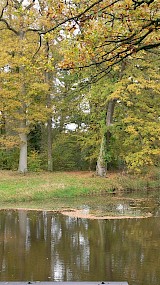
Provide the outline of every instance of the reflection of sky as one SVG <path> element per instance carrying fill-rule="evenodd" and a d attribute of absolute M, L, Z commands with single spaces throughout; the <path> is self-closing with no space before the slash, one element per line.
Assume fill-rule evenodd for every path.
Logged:
<path fill-rule="evenodd" d="M 124 205 L 122 204 L 118 204 L 120 205 L 116 205 L 118 206 L 116 207 L 119 212 L 124 213 Z"/>
<path fill-rule="evenodd" d="M 129 214 L 127 215 L 133 215 L 131 216 L 138 215 L 136 216 L 141 215 L 142 215 L 141 209 L 134 208 L 130 207 L 131 206 L 127 203 L 120 203 L 116 205 L 116 209 L 120 215 L 125 215 Z"/>
<path fill-rule="evenodd" d="M 0 276 L 0 281 L 7 280 L 11 281 L 24 280 L 35 280 L 72 281 L 79 280 L 83 281 L 99 279 L 97 280 L 115 279 L 130 280 L 129 284 L 138 285 L 147 284 L 158 285 L 160 278 L 159 262 L 160 260 L 159 250 L 160 244 L 159 219 L 155 218 L 147 219 L 130 219 L 102 221 L 72 218 L 56 214 L 46 213 L 27 213 L 27 215 L 19 215 L 13 211 L 8 215 L 0 212 Z M 123 211 L 128 203 L 117 202 L 117 211 Z M 26 226 L 20 228 L 21 223 Z M 37 230 L 41 231 L 39 233 L 37 239 Z"/>
<path fill-rule="evenodd" d="M 26 240 L 25 245 L 26 251 L 29 251 L 30 249 L 31 244 L 30 235 L 31 237 L 30 228 L 30 220 L 27 216 L 26 225 Z"/>
<path fill-rule="evenodd" d="M 60 224 L 55 221 L 57 221 L 56 217 L 52 217 L 51 222 L 51 242 L 54 246 L 54 242 L 60 240 L 62 236 L 62 231 L 60 227 Z"/>
<path fill-rule="evenodd" d="M 62 231 L 61 224 L 57 223 L 57 219 L 54 217 L 52 217 L 51 222 L 51 276 L 50 278 L 55 281 L 59 281 L 64 280 L 64 275 L 67 281 L 72 280 L 72 273 L 73 269 L 72 267 L 76 266 L 76 270 L 80 271 L 82 267 L 86 269 L 85 270 L 89 271 L 90 253 L 90 247 L 88 237 L 89 236 L 85 233 L 88 228 L 88 222 L 84 221 L 83 227 L 83 231 L 80 230 L 81 226 L 81 224 L 78 225 L 79 229 L 79 231 L 74 231 L 68 237 L 70 241 L 69 242 L 71 251 L 76 252 L 78 253 L 74 256 L 73 257 L 71 252 L 69 258 L 68 256 L 68 261 L 65 265 L 62 259 L 63 258 L 59 253 L 57 249 L 57 242 L 61 242 L 62 236 Z M 71 231 L 74 226 L 77 225 L 77 219 L 71 218 L 72 217 L 67 217 L 66 216 L 65 221 L 66 230 Z M 70 258 L 75 260 L 73 264 L 70 262 Z M 64 253 L 65 251 L 65 243 L 64 245 Z M 68 247 L 68 241 L 67 243 L 66 247 L 67 245 Z M 66 259 L 67 261 L 67 257 L 66 255 Z M 85 228 L 84 226 L 85 223 Z"/>
<path fill-rule="evenodd" d="M 65 275 L 67 280 L 71 280 L 72 278 L 72 273 L 70 269 L 61 262 L 60 261 L 57 257 L 55 261 L 53 265 L 52 263 L 52 270 L 51 268 L 52 273 L 51 276 L 52 274 L 51 278 L 55 281 L 60 281 L 64 279 L 64 275 Z"/>
<path fill-rule="evenodd" d="M 62 280 L 63 279 L 64 271 L 65 271 L 64 268 L 64 264 L 61 263 L 58 257 L 59 256 L 55 256 L 54 258 L 54 262 L 52 264 L 52 269 L 51 267 L 52 273 L 52 277 L 51 275 L 52 279 L 54 279 L 56 281 Z"/>

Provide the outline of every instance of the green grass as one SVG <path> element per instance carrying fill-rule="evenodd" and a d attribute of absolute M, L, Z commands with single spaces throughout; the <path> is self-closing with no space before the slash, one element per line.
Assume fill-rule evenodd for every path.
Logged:
<path fill-rule="evenodd" d="M 83 195 L 93 191 L 93 190 L 97 191 L 106 187 L 109 183 L 103 179 L 93 177 L 89 174 L 85 175 L 86 174 L 69 173 L 62 172 L 60 173 L 29 173 L 24 176 L 13 172 L 5 171 L 0 171 L 0 201 L 8 202 L 13 201 L 25 201 L 42 200 L 50 198 L 70 197 L 74 197 L 79 195 Z"/>
<path fill-rule="evenodd" d="M 109 173 L 106 179 L 95 176 L 92 172 L 57 172 L 49 173 L 45 172 L 35 173 L 28 173 L 24 175 L 11 171 L 0 171 L 0 199 L 1 207 L 7 207 L 7 205 L 14 206 L 21 205 L 39 208 L 48 207 L 53 208 L 55 203 L 54 202 L 63 204 L 63 200 L 66 199 L 75 198 L 75 200 L 80 199 L 80 197 L 87 197 L 90 199 L 91 197 L 104 195 L 112 193 L 114 189 L 117 193 L 121 193 L 127 189 L 134 190 L 141 192 L 143 190 L 147 190 L 147 186 L 151 190 L 158 187 L 160 184 L 160 177 L 157 176 L 151 179 L 148 177 L 142 177 L 123 175 L 119 173 Z"/>

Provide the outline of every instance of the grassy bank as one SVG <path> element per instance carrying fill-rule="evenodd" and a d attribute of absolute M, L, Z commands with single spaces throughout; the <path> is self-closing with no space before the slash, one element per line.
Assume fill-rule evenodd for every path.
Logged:
<path fill-rule="evenodd" d="M 38 203 L 39 205 L 43 202 L 50 203 L 53 199 L 60 200 L 66 198 L 74 197 L 76 198 L 84 196 L 87 197 L 95 196 L 104 195 L 108 193 L 117 193 L 117 195 L 122 195 L 123 192 L 138 191 L 144 191 L 148 192 L 155 188 L 158 189 L 160 184 L 160 177 L 159 172 L 153 172 L 142 177 L 138 176 L 125 175 L 121 173 L 109 173 L 106 178 L 100 178 L 94 175 L 94 173 L 88 172 L 60 172 L 48 173 L 44 172 L 36 173 L 29 173 L 25 175 L 18 174 L 17 172 L 7 171 L 0 171 L 0 199 L 1 205 L 22 203 L 26 203 L 33 204 Z"/>

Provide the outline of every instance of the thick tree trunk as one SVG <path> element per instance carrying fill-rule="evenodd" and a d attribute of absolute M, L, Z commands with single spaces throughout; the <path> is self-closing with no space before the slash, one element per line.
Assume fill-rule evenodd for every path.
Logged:
<path fill-rule="evenodd" d="M 105 124 L 106 122 L 107 131 L 104 135 L 101 142 L 100 151 L 99 156 L 97 162 L 96 173 L 97 175 L 105 177 L 107 172 L 107 163 L 105 157 L 105 153 L 106 155 L 108 150 L 109 152 L 109 148 L 111 136 L 110 128 L 113 122 L 113 118 L 115 106 L 117 101 L 117 99 L 112 99 L 114 100 L 109 101 L 106 112 L 106 117 Z M 122 61 L 121 65 L 121 69 L 119 75 L 119 80 L 121 80 L 123 76 L 123 73 L 125 69 L 126 65 L 126 61 Z"/>
<path fill-rule="evenodd" d="M 27 134 L 25 133 L 21 133 L 20 135 L 19 133 L 20 140 L 21 138 L 20 150 L 19 159 L 19 163 L 18 172 L 22 173 L 26 173 L 27 171 Z"/>
<path fill-rule="evenodd" d="M 105 156 L 105 155 L 109 149 L 110 140 L 111 134 L 109 128 L 112 125 L 114 110 L 116 102 L 116 100 L 112 100 L 110 101 L 109 101 L 106 114 L 106 124 L 107 130 L 106 134 L 103 135 L 101 142 L 100 150 L 98 160 L 97 159 L 96 173 L 98 176 L 105 177 L 107 172 L 107 162 Z"/>
<path fill-rule="evenodd" d="M 105 138 L 103 135 L 101 143 L 100 150 L 97 162 L 96 169 L 96 173 L 98 176 L 105 177 L 106 175 L 106 173 L 107 167 L 105 159 Z"/>

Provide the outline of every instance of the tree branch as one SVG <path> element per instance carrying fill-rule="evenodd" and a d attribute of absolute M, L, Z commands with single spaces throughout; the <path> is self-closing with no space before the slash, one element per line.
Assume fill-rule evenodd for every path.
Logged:
<path fill-rule="evenodd" d="M 94 7 L 100 3 L 104 1 L 105 0 L 99 0 L 95 2 L 91 5 L 85 9 L 84 10 L 84 11 L 76 15 L 66 19 L 62 21 L 50 29 L 45 30 L 47 31 L 42 31 L 41 34 L 44 34 L 49 33 L 53 31 L 58 28 L 58 27 L 63 25 L 68 22 L 70 22 L 76 20 L 76 21 L 81 20 L 79 19 L 83 16 Z M 114 1 L 105 7 L 108 8 L 118 2 L 122 0 L 116 0 Z"/>
<path fill-rule="evenodd" d="M 18 31 L 17 31 L 12 27 L 10 26 L 6 19 L 2 18 L 1 17 L 0 21 L 4 23 L 6 23 L 4 24 L 8 27 L 6 28 L 11 31 L 17 35 L 19 34 Z"/>
<path fill-rule="evenodd" d="M 6 2 L 6 4 L 2 9 L 0 16 L 0 20 L 1 22 L 1 18 L 3 17 L 3 14 L 8 5 L 8 0 Z"/>

